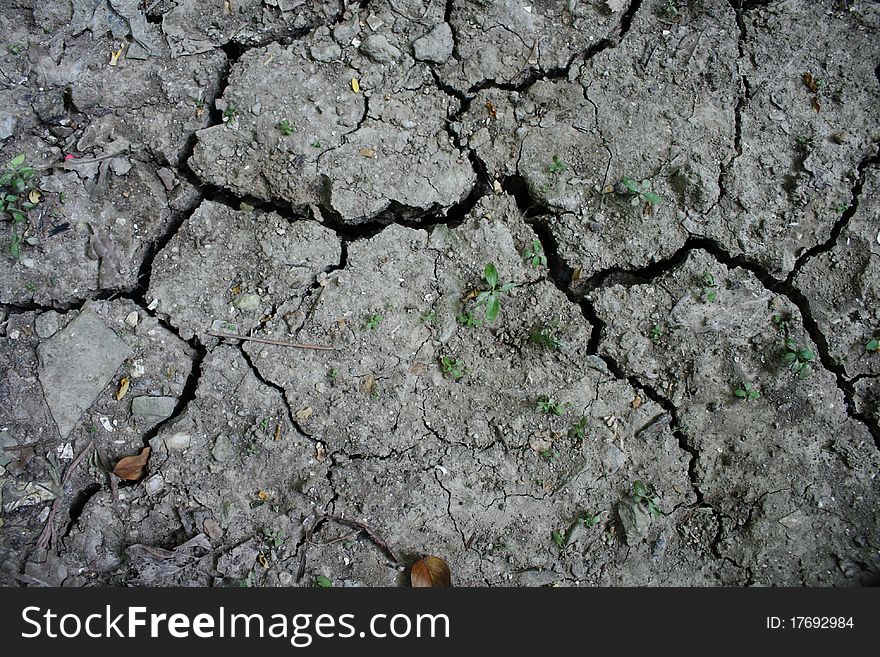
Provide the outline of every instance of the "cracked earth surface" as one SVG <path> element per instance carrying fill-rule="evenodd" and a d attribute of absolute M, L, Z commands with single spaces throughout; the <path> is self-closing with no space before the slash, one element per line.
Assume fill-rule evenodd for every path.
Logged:
<path fill-rule="evenodd" d="M 10 256 L 11 218 L 3 214 L 0 279 L 0 582 L 7 585 L 312 585 L 320 574 L 339 586 L 404 584 L 408 565 L 428 553 L 446 558 L 456 585 L 860 585 L 880 580 L 880 402 L 877 300 L 880 248 L 880 6 L 866 0 L 532 0 L 252 0 L 44 0 L 0 0 L 0 24 L 8 42 L 0 58 L 0 155 L 5 163 L 21 152 L 35 168 L 39 202 L 29 211 L 20 257 Z M 478 302 L 488 262 L 506 284 L 494 322 Z M 107 474 L 116 461 L 151 447 L 146 476 L 130 483 Z M 636 480 L 656 490 L 658 514 L 632 499 Z M 622 179 L 649 180 L 660 204 L 626 190 Z"/>

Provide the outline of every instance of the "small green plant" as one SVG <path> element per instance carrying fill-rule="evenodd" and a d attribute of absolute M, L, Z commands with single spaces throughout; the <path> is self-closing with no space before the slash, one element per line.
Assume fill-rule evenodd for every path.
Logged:
<path fill-rule="evenodd" d="M 565 404 L 559 402 L 553 398 L 546 396 L 542 396 L 538 398 L 536 405 L 536 410 L 545 414 L 559 416 L 563 415 L 565 411 Z"/>
<path fill-rule="evenodd" d="M 752 383 L 744 382 L 740 387 L 734 390 L 734 395 L 738 398 L 743 399 L 748 402 L 758 399 L 761 395 L 759 388 Z"/>
<path fill-rule="evenodd" d="M 8 44 L 7 49 L 9 53 L 15 55 L 19 55 L 24 50 L 24 46 L 18 42 L 13 44 L 9 45 Z"/>
<path fill-rule="evenodd" d="M 556 531 L 551 531 L 551 538 L 553 542 L 559 549 L 563 549 L 569 544 L 576 529 L 581 526 L 589 529 L 597 526 L 600 521 L 600 515 L 587 511 L 574 518 L 576 519 L 562 532 Z"/>
<path fill-rule="evenodd" d="M 295 128 L 290 123 L 288 119 L 282 119 L 277 126 L 281 133 L 285 136 L 290 136 L 295 132 Z"/>
<path fill-rule="evenodd" d="M 467 312 L 459 315 L 456 318 L 459 324 L 469 328 L 478 327 L 482 325 L 482 320 L 476 317 L 472 311 Z"/>
<path fill-rule="evenodd" d="M 277 549 L 284 543 L 285 537 L 283 533 L 279 530 L 274 528 L 267 528 L 269 527 L 263 529 L 263 538 L 267 545 Z"/>
<path fill-rule="evenodd" d="M 838 214 L 843 214 L 849 209 L 849 205 L 845 204 L 839 204 L 833 207 L 834 211 Z"/>
<path fill-rule="evenodd" d="M 237 106 L 233 103 L 229 102 L 223 112 L 223 121 L 229 123 L 236 121 L 237 117 Z"/>
<path fill-rule="evenodd" d="M 547 266 L 547 258 L 543 251 L 542 246 L 539 240 L 533 240 L 531 246 L 527 248 L 524 254 L 525 260 L 531 264 L 535 268 Z"/>
<path fill-rule="evenodd" d="M 627 177 L 623 177 L 620 182 L 619 189 L 625 194 L 631 196 L 630 204 L 634 206 L 639 205 L 646 202 L 654 206 L 662 204 L 662 198 L 652 190 L 652 182 L 646 178 L 640 182 Z"/>
<path fill-rule="evenodd" d="M 569 437 L 576 439 L 578 443 L 582 443 L 586 437 L 586 429 L 588 422 L 588 418 L 585 415 L 569 428 Z"/>
<path fill-rule="evenodd" d="M 435 324 L 436 320 L 436 311 L 431 310 L 424 312 L 421 316 L 421 321 L 425 324 L 429 326 Z"/>
<path fill-rule="evenodd" d="M 799 346 L 793 339 L 786 337 L 784 341 L 784 350 L 781 361 L 797 374 L 799 378 L 807 378 L 811 373 L 812 369 L 812 365 L 815 360 L 815 355 L 812 349 Z"/>
<path fill-rule="evenodd" d="M 785 316 L 777 314 L 772 316 L 772 321 L 776 329 L 780 332 L 785 336 L 789 335 L 788 334 L 788 324 L 790 320 L 790 316 L 786 315 Z"/>
<path fill-rule="evenodd" d="M 339 369 L 334 367 L 335 368 L 331 368 L 328 372 L 328 378 L 329 378 L 331 382 L 334 382 L 338 379 L 340 371 Z"/>
<path fill-rule="evenodd" d="M 321 588 L 330 588 L 334 585 L 331 579 L 323 575 L 319 575 L 315 577 L 315 586 Z"/>
<path fill-rule="evenodd" d="M 562 173 L 567 170 L 567 166 L 564 161 L 560 159 L 558 155 L 553 155 L 551 163 L 548 165 L 547 170 L 548 173 L 555 175 Z"/>
<path fill-rule="evenodd" d="M 562 347 L 564 343 L 556 336 L 558 325 L 558 321 L 554 323 L 537 328 L 531 332 L 529 337 L 530 341 L 546 348 L 551 351 L 555 351 Z"/>
<path fill-rule="evenodd" d="M 554 448 L 550 448 L 541 452 L 539 452 L 539 456 L 546 461 L 550 462 L 560 457 L 560 452 Z"/>
<path fill-rule="evenodd" d="M 7 213 L 11 218 L 11 231 L 10 254 L 16 259 L 20 257 L 23 230 L 23 226 L 27 221 L 27 211 L 36 206 L 26 196 L 31 187 L 31 181 L 34 176 L 34 169 L 25 164 L 25 154 L 19 154 L 10 160 L 0 175 L 0 213 Z"/>
<path fill-rule="evenodd" d="M 498 273 L 495 265 L 491 262 L 485 265 L 484 270 L 483 279 L 488 287 L 478 294 L 475 303 L 475 307 L 485 306 L 485 317 L 488 322 L 493 322 L 496 318 L 500 311 L 500 300 L 501 294 L 508 292 L 516 287 L 516 283 L 500 283 Z"/>
<path fill-rule="evenodd" d="M 702 276 L 702 284 L 703 286 L 702 295 L 705 301 L 709 303 L 714 303 L 718 297 L 718 289 L 719 287 L 713 275 L 709 271 L 705 271 Z"/>
<path fill-rule="evenodd" d="M 457 381 L 464 377 L 468 373 L 462 362 L 460 360 L 447 356 L 443 356 L 440 358 L 441 368 L 444 374 L 451 375 L 454 380 Z"/>
<path fill-rule="evenodd" d="M 374 314 L 369 316 L 366 320 L 365 324 L 365 328 L 369 330 L 376 330 L 382 322 L 384 320 L 384 316 L 380 314 Z"/>
<path fill-rule="evenodd" d="M 660 498 L 653 485 L 646 485 L 637 479 L 632 485 L 633 493 L 632 499 L 634 504 L 643 506 L 649 514 L 655 517 L 660 517 L 662 513 L 659 508 Z"/>
<path fill-rule="evenodd" d="M 323 148 L 321 143 L 320 140 L 316 139 L 312 142 L 311 146 L 317 149 Z"/>
<path fill-rule="evenodd" d="M 670 20 L 676 18 L 679 14 L 679 9 L 675 0 L 665 0 L 657 5 L 657 13 L 662 17 Z"/>
<path fill-rule="evenodd" d="M 880 351 L 880 339 L 876 338 L 873 338 L 866 343 L 865 350 L 868 352 L 876 352 Z"/>
<path fill-rule="evenodd" d="M 663 336 L 663 329 L 662 325 L 658 324 L 654 324 L 651 330 L 650 335 L 650 340 L 655 344 L 659 343 Z"/>

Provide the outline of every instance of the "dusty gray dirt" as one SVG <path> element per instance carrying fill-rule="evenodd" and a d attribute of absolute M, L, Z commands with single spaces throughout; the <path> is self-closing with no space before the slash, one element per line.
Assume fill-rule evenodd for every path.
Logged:
<path fill-rule="evenodd" d="M 458 586 L 681 585 L 865 585 L 880 582 L 880 310 L 875 308 L 880 248 L 880 5 L 868 0 L 582 0 L 515 2 L 508 0 L 158 0 L 0 0 L 0 162 L 6 175 L 0 220 L 0 583 L 7 585 L 313 586 L 320 575 L 336 586 L 406 586 L 409 566 L 425 554 L 444 557 Z M 151 448 L 143 475 L 127 481 L 111 473 L 118 461 Z M 32 166 L 34 175 L 16 188 L 16 166 Z"/>

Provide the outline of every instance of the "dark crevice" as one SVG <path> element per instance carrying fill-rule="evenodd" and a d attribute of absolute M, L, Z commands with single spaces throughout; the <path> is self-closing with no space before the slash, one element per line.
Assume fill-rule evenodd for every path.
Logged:
<path fill-rule="evenodd" d="M 848 226 L 851 219 L 858 210 L 867 169 L 872 166 L 880 164 L 880 146 L 875 151 L 861 161 L 857 168 L 855 181 L 851 190 L 850 203 L 832 228 L 828 238 L 823 242 L 808 249 L 798 257 L 792 270 L 785 281 L 786 285 L 791 286 L 802 266 L 810 259 L 832 250 L 837 243 L 841 232 Z"/>
<path fill-rule="evenodd" d="M 312 437 L 310 433 L 304 430 L 296 418 L 292 408 L 287 398 L 283 387 L 265 378 L 255 365 L 250 355 L 244 348 L 244 344 L 239 342 L 238 347 L 239 351 L 256 379 L 262 384 L 274 390 L 279 394 L 286 411 L 289 420 L 291 424 L 300 434 L 317 442 L 319 439 Z"/>
<path fill-rule="evenodd" d="M 486 89 L 497 89 L 505 91 L 523 93 L 540 81 L 564 79 L 568 77 L 575 62 L 579 60 L 586 62 L 608 49 L 616 47 L 623 39 L 630 30 L 635 15 L 642 6 L 642 0 L 633 0 L 627 9 L 622 15 L 616 36 L 601 39 L 584 50 L 572 54 L 565 66 L 546 69 L 529 67 L 517 74 L 516 78 L 521 78 L 519 82 L 507 81 L 498 81 L 494 79 L 483 80 L 471 86 L 467 93 L 472 95 Z M 446 7 L 450 8 L 451 2 Z"/>

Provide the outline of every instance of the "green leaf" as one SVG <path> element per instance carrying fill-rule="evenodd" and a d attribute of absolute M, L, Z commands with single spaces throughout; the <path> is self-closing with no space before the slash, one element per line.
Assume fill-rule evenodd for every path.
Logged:
<path fill-rule="evenodd" d="M 639 191 L 639 184 L 636 182 L 624 176 L 621 181 L 622 185 L 627 189 L 633 193 L 637 194 Z"/>
<path fill-rule="evenodd" d="M 489 300 L 486 310 L 486 320 L 492 323 L 500 312 L 500 300 L 497 295 L 493 295 Z"/>
<path fill-rule="evenodd" d="M 812 370 L 811 366 L 805 363 L 798 371 L 798 377 L 802 379 L 806 378 L 811 375 Z"/>
<path fill-rule="evenodd" d="M 26 216 L 21 212 L 17 210 L 12 210 L 12 216 L 15 223 L 24 223 L 26 220 Z"/>
<path fill-rule="evenodd" d="M 805 361 L 813 361 L 815 357 L 814 352 L 808 348 L 803 348 L 798 353 L 798 359 Z"/>
<path fill-rule="evenodd" d="M 745 390 L 741 389 L 737 389 L 734 393 L 736 397 L 743 398 L 745 398 L 747 394 Z"/>
<path fill-rule="evenodd" d="M 17 167 L 24 163 L 25 159 L 25 155 L 23 153 L 16 156 L 11 160 L 9 164 L 13 167 Z"/>
<path fill-rule="evenodd" d="M 565 539 L 562 534 L 561 534 L 555 530 L 551 532 L 551 536 L 554 543 L 561 549 L 565 547 Z"/>
<path fill-rule="evenodd" d="M 315 583 L 317 587 L 324 588 L 330 588 L 333 584 L 331 579 L 323 575 L 318 575 L 315 579 Z"/>
<path fill-rule="evenodd" d="M 24 180 L 20 178 L 14 178 L 9 185 L 10 188 L 14 193 L 19 194 L 25 191 L 26 186 Z"/>
<path fill-rule="evenodd" d="M 19 170 L 19 176 L 26 180 L 32 178 L 34 174 L 34 169 L 30 167 L 25 167 Z"/>
<path fill-rule="evenodd" d="M 782 361 L 787 364 L 795 363 L 797 359 L 797 354 L 793 352 L 786 352 L 782 357 Z"/>
<path fill-rule="evenodd" d="M 640 182 L 639 191 L 645 195 L 652 190 L 651 180 L 645 179 Z"/>
<path fill-rule="evenodd" d="M 7 194 L 5 198 L 6 201 L 12 203 L 17 201 L 19 196 L 11 194 Z"/>
<path fill-rule="evenodd" d="M 20 255 L 20 244 L 21 240 L 16 231 L 13 229 L 11 242 L 10 247 L 10 253 L 12 257 L 18 259 Z"/>
<path fill-rule="evenodd" d="M 500 292 L 508 292 L 513 289 L 517 287 L 517 283 L 506 283 L 500 288 Z"/>
<path fill-rule="evenodd" d="M 662 201 L 661 197 L 657 194 L 653 192 L 645 192 L 643 195 L 644 199 L 649 203 L 653 205 L 661 205 Z"/>
<path fill-rule="evenodd" d="M 880 340 L 876 339 L 872 339 L 867 343 L 866 348 L 867 351 L 876 351 L 880 350 Z"/>
<path fill-rule="evenodd" d="M 498 273 L 496 268 L 493 263 L 488 263 L 484 269 L 484 278 L 489 286 L 493 288 L 497 287 L 498 283 Z"/>
<path fill-rule="evenodd" d="M 640 498 L 646 497 L 647 493 L 647 489 L 641 481 L 637 480 L 633 484 L 633 490 L 634 494 Z"/>
<path fill-rule="evenodd" d="M 485 304 L 493 294 L 492 292 L 488 291 L 483 291 L 478 294 L 475 301 L 475 305 L 479 306 Z"/>

